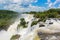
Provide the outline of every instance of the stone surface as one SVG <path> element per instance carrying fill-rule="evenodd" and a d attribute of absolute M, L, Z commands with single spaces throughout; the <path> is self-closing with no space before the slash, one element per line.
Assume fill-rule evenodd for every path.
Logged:
<path fill-rule="evenodd" d="M 16 40 L 20 38 L 20 35 L 16 34 L 17 35 L 13 35 L 10 40 Z"/>
<path fill-rule="evenodd" d="M 54 33 L 50 34 L 46 33 L 38 32 L 38 36 L 42 39 L 40 40 L 60 40 L 60 33 Z"/>

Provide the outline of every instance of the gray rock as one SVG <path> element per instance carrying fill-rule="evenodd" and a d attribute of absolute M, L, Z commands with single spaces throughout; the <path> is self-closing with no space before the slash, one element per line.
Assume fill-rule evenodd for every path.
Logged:
<path fill-rule="evenodd" d="M 50 33 L 52 34 L 46 33 L 38 32 L 38 36 L 42 39 L 40 40 L 60 40 L 60 33 Z"/>

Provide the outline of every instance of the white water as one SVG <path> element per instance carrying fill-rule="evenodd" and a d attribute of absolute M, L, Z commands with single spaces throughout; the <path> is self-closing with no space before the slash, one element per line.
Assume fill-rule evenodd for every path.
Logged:
<path fill-rule="evenodd" d="M 34 22 L 33 18 L 34 20 L 33 15 L 27 14 L 22 14 L 22 17 L 25 18 L 26 22 L 30 22 L 28 23 L 28 27 L 27 28 L 19 29 L 19 33 L 17 30 L 17 27 L 20 22 L 20 19 L 16 20 L 12 25 L 10 25 L 9 29 L 6 31 L 2 30 L 1 32 L 0 30 L 0 40 L 11 40 L 9 39 L 13 36 L 12 35 L 18 34 L 22 36 L 18 39 L 21 40 L 33 40 L 34 38 L 37 34 L 37 32 L 50 33 L 60 32 L 60 21 L 59 20 L 55 21 L 56 20 L 50 20 L 54 23 L 50 25 L 48 24 L 45 24 L 45 27 L 39 27 L 39 22 L 38 24 L 31 27 L 31 24 L 33 20 Z M 54 39 L 55 40 L 56 37 L 52 36 L 54 37 L 49 38 L 49 40 L 53 40 Z M 48 23 L 50 22 L 48 20 L 48 22 L 46 21 Z M 49 25 L 49 26 L 48 27 L 48 25 Z"/>
<path fill-rule="evenodd" d="M 18 19 L 16 22 L 11 25 L 10 26 L 8 30 L 9 31 L 4 31 L 3 29 L 0 33 L 0 40 L 10 40 L 11 36 L 17 33 L 17 29 L 16 29 L 18 24 L 19 24 L 20 21 Z"/>

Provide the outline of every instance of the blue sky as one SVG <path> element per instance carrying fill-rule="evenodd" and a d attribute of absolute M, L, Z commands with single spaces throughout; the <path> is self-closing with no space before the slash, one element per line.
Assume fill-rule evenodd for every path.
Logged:
<path fill-rule="evenodd" d="M 0 0 L 0 10 L 11 10 L 20 12 L 24 12 L 35 11 L 42 11 L 47 10 L 51 8 L 60 8 L 60 0 Z"/>

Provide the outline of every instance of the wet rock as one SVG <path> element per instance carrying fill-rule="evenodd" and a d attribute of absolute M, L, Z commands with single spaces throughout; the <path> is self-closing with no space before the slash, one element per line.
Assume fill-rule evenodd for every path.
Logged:
<path fill-rule="evenodd" d="M 49 40 L 58 40 L 55 36 L 51 36 L 53 37 L 49 38 Z"/>
<path fill-rule="evenodd" d="M 53 24 L 53 22 L 48 23 L 51 24 Z"/>
<path fill-rule="evenodd" d="M 3 30 L 7 31 L 9 27 L 7 26 L 0 26 L 0 31 Z"/>
<path fill-rule="evenodd" d="M 60 18 L 58 19 L 59 21 L 60 19 Z"/>
<path fill-rule="evenodd" d="M 58 33 L 46 33 L 38 32 L 38 36 L 42 39 L 40 40 L 60 40 L 60 32 Z"/>
<path fill-rule="evenodd" d="M 18 40 L 20 37 L 20 35 L 18 34 L 14 35 L 13 35 L 10 40 Z"/>
<path fill-rule="evenodd" d="M 41 40 L 38 35 L 35 35 L 34 39 L 32 40 Z"/>
<path fill-rule="evenodd" d="M 39 27 L 44 27 L 46 25 L 40 24 Z"/>
<path fill-rule="evenodd" d="M 39 27 L 45 27 L 45 23 L 43 22 L 38 23 L 40 24 Z"/>

